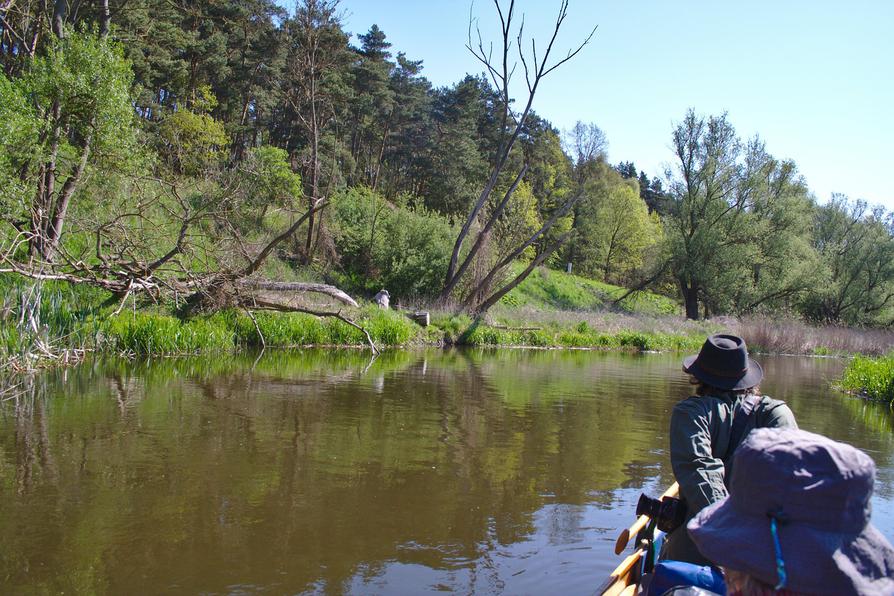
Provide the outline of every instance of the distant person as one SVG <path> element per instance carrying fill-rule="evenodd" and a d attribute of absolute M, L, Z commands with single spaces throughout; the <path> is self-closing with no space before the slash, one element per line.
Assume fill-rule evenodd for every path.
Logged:
<path fill-rule="evenodd" d="M 705 507 L 726 498 L 733 452 L 752 429 L 759 427 L 797 427 L 793 413 L 784 402 L 760 395 L 758 386 L 763 377 L 762 367 L 749 357 L 743 338 L 731 335 L 715 335 L 707 338 L 698 355 L 683 359 L 683 370 L 690 375 L 695 395 L 678 403 L 672 413 L 670 427 L 670 447 L 672 468 L 680 487 L 680 494 L 687 508 L 686 520 L 690 519 Z M 668 534 L 662 553 L 662 558 L 688 562 L 700 565 L 710 564 L 709 560 L 698 551 L 686 532 L 685 524 Z"/>
<path fill-rule="evenodd" d="M 383 309 L 390 309 L 390 293 L 386 289 L 382 289 L 375 295 L 374 300 L 379 307 Z"/>
<path fill-rule="evenodd" d="M 870 522 L 870 504 L 875 476 L 875 464 L 868 455 L 847 444 L 801 430 L 787 429 L 758 429 L 751 433 L 736 452 L 729 495 L 701 511 L 688 525 L 688 531 L 700 551 L 723 568 L 729 594 L 747 596 L 780 594 L 793 595 L 894 595 L 894 547 Z"/>

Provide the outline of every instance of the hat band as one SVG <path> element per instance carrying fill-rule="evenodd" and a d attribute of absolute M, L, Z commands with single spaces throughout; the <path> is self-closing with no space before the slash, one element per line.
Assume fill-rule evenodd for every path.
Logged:
<path fill-rule="evenodd" d="M 738 372 L 731 373 L 727 371 L 719 370 L 701 363 L 697 360 L 693 365 L 697 365 L 700 369 L 708 373 L 719 377 L 730 378 L 739 378 L 746 374 L 749 368 L 747 367 Z"/>

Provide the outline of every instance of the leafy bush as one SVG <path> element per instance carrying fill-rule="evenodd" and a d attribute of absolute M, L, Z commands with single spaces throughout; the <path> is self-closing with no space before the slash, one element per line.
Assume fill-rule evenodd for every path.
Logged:
<path fill-rule="evenodd" d="M 344 276 L 339 282 L 351 289 L 372 292 L 386 287 L 394 299 L 409 299 L 429 297 L 438 292 L 443 282 L 455 235 L 453 229 L 444 217 L 420 208 L 414 209 L 392 205 L 372 190 L 363 188 L 352 188 L 333 198 L 334 235 L 336 247 L 341 255 Z"/>

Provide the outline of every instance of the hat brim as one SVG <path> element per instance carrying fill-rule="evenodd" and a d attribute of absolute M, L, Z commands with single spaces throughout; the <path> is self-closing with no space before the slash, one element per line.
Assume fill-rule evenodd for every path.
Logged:
<path fill-rule="evenodd" d="M 793 591 L 814 594 L 894 594 L 894 578 L 887 577 L 894 565 L 894 548 L 875 527 L 869 524 L 859 533 L 850 534 L 822 531 L 802 523 L 791 522 L 777 527 L 787 578 L 786 588 Z M 735 508 L 731 499 L 727 498 L 704 509 L 689 522 L 687 530 L 700 552 L 715 564 L 746 573 L 769 585 L 775 585 L 778 581 L 774 548 L 769 518 L 745 514 Z"/>
<path fill-rule="evenodd" d="M 740 377 L 725 377 L 716 375 L 709 372 L 700 367 L 698 360 L 698 354 L 684 358 L 683 363 L 683 371 L 694 376 L 698 379 L 708 384 L 721 389 L 730 390 L 746 390 L 759 384 L 763 378 L 763 370 L 759 363 L 749 357 L 748 360 L 748 368 L 744 375 Z"/>

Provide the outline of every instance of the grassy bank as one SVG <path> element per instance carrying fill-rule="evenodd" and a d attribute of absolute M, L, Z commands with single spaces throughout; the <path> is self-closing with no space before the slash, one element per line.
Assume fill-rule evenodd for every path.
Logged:
<path fill-rule="evenodd" d="M 708 334 L 724 331 L 742 334 L 754 351 L 769 353 L 819 354 L 886 353 L 894 344 L 894 332 L 825 327 L 817 328 L 791 321 L 721 319 L 695 322 L 683 320 L 672 300 L 646 292 L 613 304 L 623 289 L 562 273 L 542 270 L 535 273 L 489 313 L 484 321 L 474 321 L 466 315 L 432 312 L 431 326 L 422 328 L 397 311 L 383 311 L 370 304 L 344 313 L 366 329 L 379 348 L 415 345 L 456 345 L 650 351 L 697 351 Z M 135 309 L 130 302 L 121 314 L 113 314 L 119 304 L 107 293 L 88 287 L 51 282 L 36 284 L 7 276 L 0 276 L 0 368 L 11 363 L 22 369 L 56 361 L 71 362 L 87 351 L 143 356 L 196 354 L 202 352 L 231 352 L 256 347 L 363 346 L 367 343 L 363 332 L 339 320 L 298 313 L 256 313 L 253 319 L 243 311 L 232 310 L 182 319 L 172 315 L 173 305 L 146 305 Z"/>
<path fill-rule="evenodd" d="M 870 399 L 885 401 L 894 404 L 894 351 L 886 356 L 874 358 L 856 355 L 846 369 L 839 384 L 842 389 Z"/>
<path fill-rule="evenodd" d="M 521 284 L 506 295 L 500 302 L 500 307 L 504 309 L 528 311 L 537 310 L 585 312 L 600 311 L 604 310 L 656 316 L 682 314 L 681 307 L 674 299 L 649 292 L 636 292 L 622 299 L 628 290 L 622 287 L 612 285 L 579 276 L 541 267 L 533 271 Z M 521 271 L 519 265 L 512 273 L 516 274 Z"/>

